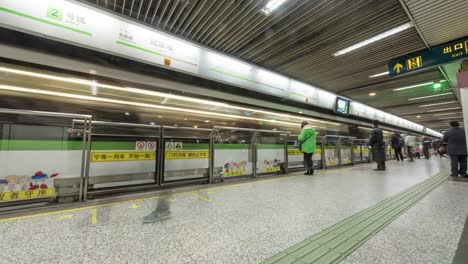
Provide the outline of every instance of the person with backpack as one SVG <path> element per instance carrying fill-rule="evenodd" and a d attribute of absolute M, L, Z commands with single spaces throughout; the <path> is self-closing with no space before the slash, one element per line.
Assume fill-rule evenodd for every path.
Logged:
<path fill-rule="evenodd" d="M 404 141 L 400 133 L 399 132 L 395 132 L 391 137 L 391 145 L 394 150 L 397 162 L 398 161 L 404 161 L 404 157 L 402 151 L 402 149 L 404 145 Z"/>
<path fill-rule="evenodd" d="M 376 162 L 377 163 L 377 167 L 374 171 L 385 171 L 386 169 L 385 161 L 386 159 L 386 149 L 382 129 L 378 127 L 380 125 L 379 124 L 378 120 L 374 120 L 373 123 L 374 127 L 369 137 L 369 146 L 372 150 L 373 158 Z"/>
<path fill-rule="evenodd" d="M 316 150 L 316 132 L 314 128 L 312 127 L 308 121 L 303 121 L 301 125 L 302 130 L 298 138 L 298 140 L 300 143 L 300 148 L 301 150 L 304 154 L 304 161 L 307 171 L 303 174 L 308 175 L 313 175 L 314 173 L 313 162 L 312 157 Z"/>

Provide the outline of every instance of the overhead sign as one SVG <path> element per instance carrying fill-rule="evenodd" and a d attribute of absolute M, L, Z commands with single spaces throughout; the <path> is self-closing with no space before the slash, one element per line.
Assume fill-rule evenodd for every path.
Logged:
<path fill-rule="evenodd" d="M 468 58 L 468 37 L 466 37 L 461 39 L 443 44 L 432 48 L 432 49 L 425 50 L 413 53 L 391 60 L 389 64 L 388 64 L 390 76 L 396 76 L 416 72 L 420 70 L 439 66 L 440 65 Z"/>

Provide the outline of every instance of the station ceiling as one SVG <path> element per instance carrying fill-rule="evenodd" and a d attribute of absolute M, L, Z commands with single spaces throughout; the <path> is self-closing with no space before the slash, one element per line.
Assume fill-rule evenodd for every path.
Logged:
<path fill-rule="evenodd" d="M 468 7 L 466 0 L 306 0 L 288 0 L 267 16 L 260 11 L 270 0 L 82 0 L 88 3 L 147 25 L 269 69 L 403 117 L 436 130 L 446 129 L 449 118 L 462 120 L 460 104 L 451 86 L 456 85 L 446 80 L 447 70 L 433 69 L 393 79 L 385 75 L 373 78 L 369 76 L 387 71 L 387 63 L 394 58 L 466 36 L 466 22 L 468 18 Z M 338 51 L 409 22 L 416 25 L 404 31 L 343 55 L 332 56 Z M 394 89 L 427 83 L 401 92 Z M 433 81 L 441 81 L 442 87 L 438 89 L 433 88 Z M 413 99 L 437 94 L 448 94 L 435 97 Z M 438 105 L 434 103 L 447 103 Z"/>

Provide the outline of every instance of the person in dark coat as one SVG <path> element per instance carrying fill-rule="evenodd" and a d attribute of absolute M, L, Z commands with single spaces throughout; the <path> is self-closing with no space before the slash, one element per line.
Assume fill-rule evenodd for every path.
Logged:
<path fill-rule="evenodd" d="M 376 171 L 385 171 L 386 169 L 385 161 L 386 159 L 385 144 L 383 136 L 383 130 L 378 127 L 379 123 L 378 120 L 374 120 L 373 123 L 374 127 L 372 131 L 371 132 L 369 140 L 369 146 L 372 150 L 373 158 L 376 161 L 377 165 L 377 169 L 374 170 Z"/>
<path fill-rule="evenodd" d="M 465 131 L 464 128 L 460 128 L 459 121 L 451 121 L 450 124 L 451 128 L 444 134 L 443 141 L 447 143 L 447 148 L 451 161 L 451 177 L 458 177 L 459 174 L 464 177 L 468 177 L 467 173 L 467 151 Z"/>
<path fill-rule="evenodd" d="M 429 159 L 430 157 L 430 151 L 429 153 L 431 146 L 431 142 L 429 138 L 428 137 L 424 137 L 423 140 L 422 144 L 423 146 L 423 153 L 425 157 L 425 159 Z"/>
<path fill-rule="evenodd" d="M 404 145 L 404 141 L 400 133 L 396 132 L 391 136 L 391 145 L 394 150 L 397 162 L 398 161 L 404 161 L 403 152 L 402 154 L 402 149 Z"/>

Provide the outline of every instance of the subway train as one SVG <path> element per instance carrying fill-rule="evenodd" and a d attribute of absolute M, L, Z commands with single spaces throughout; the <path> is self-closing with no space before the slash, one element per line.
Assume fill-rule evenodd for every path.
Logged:
<path fill-rule="evenodd" d="M 0 161 L 1 165 L 0 188 L 2 208 L 30 203 L 31 199 L 38 203 L 77 201 L 125 192 L 134 192 L 157 188 L 195 184 L 213 183 L 237 179 L 283 174 L 304 168 L 302 153 L 293 146 L 303 120 L 308 120 L 318 131 L 318 147 L 313 159 L 317 168 L 337 167 L 370 162 L 371 158 L 366 142 L 371 126 L 360 126 L 308 116 L 300 112 L 296 114 L 233 102 L 228 100 L 220 101 L 201 95 L 179 93 L 159 88 L 157 84 L 152 87 L 130 82 L 26 65 L 2 63 L 0 67 L 0 138 Z M 385 137 L 389 138 L 396 129 L 384 128 Z M 393 158 L 389 148 L 388 157 Z"/>

